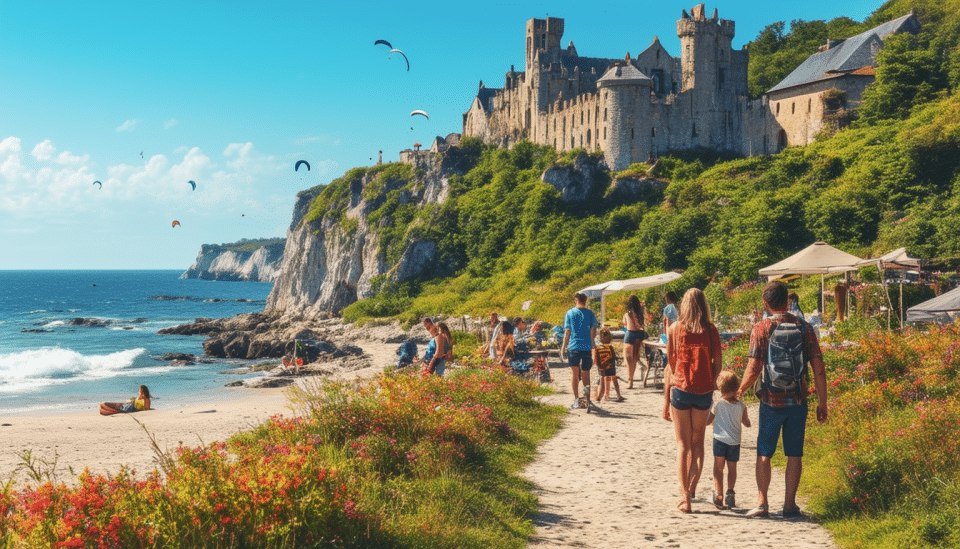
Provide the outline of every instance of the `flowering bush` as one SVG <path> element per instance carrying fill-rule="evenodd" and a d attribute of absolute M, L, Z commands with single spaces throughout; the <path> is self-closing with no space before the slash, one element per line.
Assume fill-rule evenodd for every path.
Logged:
<path fill-rule="evenodd" d="M 955 544 L 960 541 L 955 528 L 945 528 L 943 524 L 960 525 L 960 512 L 955 504 L 960 485 L 960 324 L 941 327 L 933 326 L 926 333 L 908 328 L 901 333 L 877 331 L 860 340 L 859 345 L 825 351 L 831 417 L 829 425 L 807 431 L 815 445 L 823 445 L 816 453 L 814 469 L 825 469 L 835 484 L 831 490 L 819 489 L 813 498 L 814 504 L 822 508 L 828 519 L 841 520 L 850 516 L 898 517 L 905 524 L 916 526 L 907 530 L 912 537 L 903 541 L 912 546 Z"/>
<path fill-rule="evenodd" d="M 382 376 L 359 386 L 330 381 L 295 396 L 304 414 L 295 418 L 275 417 L 254 430 L 234 436 L 231 440 L 194 448 L 181 446 L 170 454 L 159 455 L 162 471 L 155 471 L 140 479 L 126 469 L 111 477 L 81 474 L 75 487 L 50 482 L 17 490 L 9 483 L 0 495 L 0 547 L 74 547 L 117 548 L 140 547 L 393 547 L 408 544 L 437 547 L 488 546 L 496 540 L 523 547 L 530 526 L 521 521 L 535 500 L 514 494 L 504 483 L 521 484 L 499 459 L 491 459 L 498 449 L 531 431 L 518 418 L 556 426 L 555 412 L 531 399 L 538 386 L 497 371 L 471 370 L 447 377 L 415 375 Z M 489 521 L 490 510 L 471 499 L 509 498 L 513 515 Z M 486 485 L 494 492 L 475 497 L 467 487 Z M 480 523 L 494 531 L 485 538 L 474 531 Z M 464 510 L 456 507 L 457 498 L 466 501 Z M 450 514 L 444 523 L 442 508 Z"/>

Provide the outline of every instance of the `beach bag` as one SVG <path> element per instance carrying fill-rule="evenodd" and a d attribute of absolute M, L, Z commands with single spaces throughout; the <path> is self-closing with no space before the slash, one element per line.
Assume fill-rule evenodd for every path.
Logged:
<path fill-rule="evenodd" d="M 616 362 L 615 351 L 611 345 L 599 345 L 596 347 L 598 359 L 597 367 L 602 376 L 606 370 L 615 367 Z"/>
<path fill-rule="evenodd" d="M 803 354 L 804 338 L 803 322 L 795 323 L 782 322 L 774 325 L 769 335 L 767 362 L 765 366 L 765 385 L 776 392 L 795 394 L 797 402 L 803 399 L 802 391 L 803 383 L 807 376 L 807 369 Z"/>

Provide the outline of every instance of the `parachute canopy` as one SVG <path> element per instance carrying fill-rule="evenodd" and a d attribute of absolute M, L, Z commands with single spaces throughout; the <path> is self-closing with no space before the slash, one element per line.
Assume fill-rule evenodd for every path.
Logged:
<path fill-rule="evenodd" d="M 305 160 L 300 160 L 296 162 L 295 167 L 295 171 L 298 171 L 301 164 L 306 165 L 307 170 L 310 171 L 310 164 Z"/>
<path fill-rule="evenodd" d="M 388 41 L 381 39 L 377 39 L 374 44 L 376 45 L 383 44 L 387 46 L 389 48 L 393 49 L 393 46 Z"/>
<path fill-rule="evenodd" d="M 397 53 L 398 53 L 403 56 L 406 62 L 407 67 L 407 71 L 411 70 L 410 69 L 410 66 L 408 58 L 406 56 L 401 50 L 397 49 L 391 49 L 388 54 Z"/>
<path fill-rule="evenodd" d="M 99 188 L 103 189 L 102 188 L 102 183 L 99 181 L 94 181 L 93 184 L 101 186 Z"/>
<path fill-rule="evenodd" d="M 423 116 L 428 119 L 429 119 L 429 117 L 428 113 L 422 110 L 415 110 L 410 113 L 411 117 L 418 114 Z"/>
<path fill-rule="evenodd" d="M 171 226 L 173 228 L 180 226 L 180 222 L 177 220 L 173 220 Z"/>
<path fill-rule="evenodd" d="M 192 186 L 192 190 L 194 190 L 196 189 L 196 185 L 195 181 L 191 180 L 187 182 Z"/>

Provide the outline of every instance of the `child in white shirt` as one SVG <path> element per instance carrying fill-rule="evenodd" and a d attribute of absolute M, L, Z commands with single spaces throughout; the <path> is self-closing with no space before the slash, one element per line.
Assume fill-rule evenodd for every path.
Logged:
<path fill-rule="evenodd" d="M 742 426 L 751 427 L 746 406 L 735 396 L 741 381 L 732 370 L 724 370 L 718 375 L 717 386 L 722 398 L 717 401 L 708 418 L 708 424 L 713 423 L 714 440 L 713 444 L 714 460 L 714 485 L 713 502 L 717 509 L 731 508 L 735 507 L 735 493 L 734 489 L 737 476 L 737 463 L 739 459 L 742 430 Z M 725 503 L 723 496 L 723 474 L 725 464 L 728 471 L 728 487 Z"/>

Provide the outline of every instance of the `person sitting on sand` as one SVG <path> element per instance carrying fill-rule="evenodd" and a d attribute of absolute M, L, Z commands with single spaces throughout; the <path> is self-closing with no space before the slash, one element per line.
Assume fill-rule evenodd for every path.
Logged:
<path fill-rule="evenodd" d="M 144 384 L 139 386 L 138 396 L 124 403 L 106 402 L 101 403 L 99 409 L 101 415 L 111 415 L 119 413 L 128 413 L 149 410 L 151 403 L 151 398 L 149 390 Z"/>

